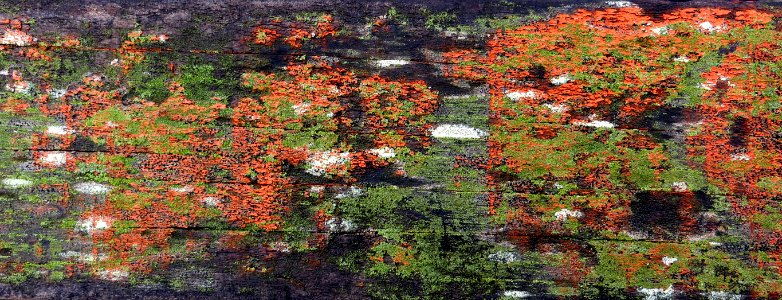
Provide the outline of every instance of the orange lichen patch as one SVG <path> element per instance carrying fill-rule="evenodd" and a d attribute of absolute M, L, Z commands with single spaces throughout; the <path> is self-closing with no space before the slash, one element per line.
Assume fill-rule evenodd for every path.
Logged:
<path fill-rule="evenodd" d="M 489 197 L 490 213 L 502 213 L 514 232 L 526 239 L 530 236 L 572 233 L 563 222 L 582 233 L 627 230 L 632 217 L 644 217 L 629 204 L 638 200 L 633 191 L 647 190 L 658 199 L 676 197 L 671 217 L 677 220 L 676 234 L 693 235 L 703 227 L 697 213 L 703 204 L 691 187 L 691 176 L 672 175 L 674 164 L 705 177 L 709 191 L 727 198 L 734 212 L 749 224 L 751 241 L 765 254 L 752 259 L 756 263 L 763 261 L 763 270 L 779 270 L 781 238 L 780 207 L 775 201 L 782 193 L 778 186 L 782 168 L 777 140 L 781 127 L 778 83 L 782 77 L 777 66 L 780 56 L 779 31 L 771 28 L 775 14 L 752 9 L 694 8 L 677 9 L 654 16 L 637 7 L 584 11 L 555 16 L 551 20 L 500 31 L 487 44 L 487 52 L 459 50 L 443 54 L 447 62 L 454 63 L 445 69 L 448 76 L 489 83 L 491 128 L 487 182 L 493 192 Z M 674 267 L 677 262 L 694 255 L 688 247 L 660 243 L 645 253 L 612 253 L 600 260 L 618 264 L 630 283 L 640 274 L 654 274 L 654 278 L 673 275 L 683 290 L 692 291 L 698 286 L 691 269 Z M 687 158 L 670 155 L 644 123 L 663 108 L 683 111 L 684 120 L 672 125 L 685 131 Z M 584 214 L 579 218 L 564 217 L 552 222 L 555 209 L 563 216 L 576 210 Z M 705 74 L 696 68 L 707 64 Z M 537 186 L 523 182 L 543 182 Z M 576 184 L 577 189 L 560 183 Z M 515 194 L 504 194 L 510 187 Z M 566 195 L 557 191 L 568 188 Z"/>
<path fill-rule="evenodd" d="M 623 99 L 622 116 L 634 116 L 660 106 L 684 69 L 682 64 L 671 63 L 672 55 L 690 55 L 697 58 L 707 51 L 714 51 L 721 45 L 723 38 L 710 34 L 699 34 L 695 39 L 692 32 L 699 32 L 705 25 L 709 28 L 732 28 L 741 26 L 740 20 L 728 19 L 727 13 L 719 9 L 682 10 L 662 17 L 662 21 L 652 20 L 638 8 L 629 8 L 592 11 L 581 10 L 571 15 L 560 15 L 547 22 L 540 22 L 501 32 L 488 43 L 489 50 L 486 56 L 480 56 L 474 51 L 456 51 L 445 54 L 447 60 L 462 63 L 448 70 L 451 76 L 479 79 L 488 79 L 497 92 L 492 92 L 494 109 L 503 112 L 499 91 L 522 89 L 527 82 L 516 78 L 530 77 L 533 84 L 546 91 L 549 97 L 524 99 L 524 103 L 534 106 L 541 104 L 541 100 L 553 101 L 559 104 L 567 104 L 577 110 L 585 110 L 605 106 Z M 544 70 L 547 77 L 554 77 L 549 85 L 544 82 L 548 78 L 538 78 L 540 70 Z M 673 26 L 682 21 L 692 22 L 689 29 Z M 601 86 L 595 86 L 593 82 L 607 82 Z"/>
<path fill-rule="evenodd" d="M 223 189 L 229 203 L 218 205 L 224 216 L 230 221 L 238 223 L 241 226 L 252 224 L 269 231 L 278 229 L 282 220 L 280 214 L 286 211 L 287 205 L 286 201 L 289 189 L 285 189 L 289 181 L 281 177 L 277 167 L 269 164 L 266 168 L 258 169 L 259 180 L 256 186 L 240 185 L 218 185 Z"/>
<path fill-rule="evenodd" d="M 212 106 L 204 106 L 198 105 L 193 101 L 186 98 L 184 94 L 184 90 L 179 83 L 175 82 L 168 87 L 172 95 L 158 106 L 159 113 L 158 116 L 176 121 L 192 123 L 204 124 L 212 122 L 219 116 L 219 112 L 226 108 L 225 104 L 216 101 Z"/>
<path fill-rule="evenodd" d="M 456 63 L 445 70 L 448 76 L 487 81 L 491 88 L 490 108 L 495 117 L 490 120 L 492 127 L 504 133 L 490 135 L 491 168 L 502 167 L 518 173 L 550 174 L 560 178 L 572 178 L 580 173 L 576 167 L 546 158 L 580 145 L 577 136 L 556 125 L 544 130 L 537 126 L 531 133 L 527 122 L 546 122 L 583 124 L 593 126 L 613 124 L 595 119 L 609 113 L 609 107 L 615 107 L 617 119 L 631 121 L 663 106 L 685 72 L 685 64 L 675 62 L 675 58 L 685 55 L 690 59 L 698 59 L 708 52 L 714 52 L 732 42 L 726 31 L 749 24 L 756 28 L 762 28 L 763 22 L 749 21 L 748 16 L 757 16 L 763 20 L 769 21 L 772 14 L 751 10 L 742 10 L 735 14 L 728 10 L 716 8 L 681 9 L 653 18 L 637 7 L 591 11 L 579 10 L 572 14 L 559 15 L 548 21 L 500 31 L 487 44 L 488 50 L 485 56 L 474 50 L 458 50 L 444 54 L 446 61 Z M 719 87 L 730 87 L 740 68 L 725 70 L 718 76 L 706 73 L 703 78 Z M 583 181 L 592 185 L 606 186 L 607 177 L 595 172 L 584 176 Z M 542 113 L 540 107 L 544 105 L 568 107 L 568 111 L 557 115 Z M 666 159 L 660 152 L 650 152 L 648 158 L 652 167 L 661 167 Z M 541 91 L 534 97 L 523 97 L 507 92 L 527 90 L 531 88 Z M 608 156 L 608 161 L 622 159 Z M 545 141 L 555 136 L 557 141 Z M 525 122 L 515 121 L 524 116 Z M 740 99 L 737 93 L 731 99 Z M 592 122 L 578 121 L 587 118 Z"/>
<path fill-rule="evenodd" d="M 47 105 L 48 99 L 41 99 L 41 104 L 46 106 L 41 109 L 45 114 L 62 117 L 66 120 L 66 124 L 73 128 L 81 127 L 81 123 L 89 117 L 99 111 L 122 102 L 117 91 L 106 91 L 105 84 L 100 76 L 94 75 L 85 77 L 82 84 L 68 91 L 62 96 L 65 101 L 52 107 Z M 73 102 L 82 104 L 77 105 Z"/>
<path fill-rule="evenodd" d="M 52 58 L 44 51 L 39 49 L 33 48 L 28 48 L 30 49 L 20 50 L 20 55 L 28 58 L 33 61 L 37 60 L 52 61 Z"/>
<path fill-rule="evenodd" d="M 227 109 L 224 100 L 196 101 L 186 98 L 184 87 L 174 81 L 169 85 L 170 96 L 160 103 L 145 102 L 124 106 L 111 94 L 100 91 L 104 86 L 102 81 L 91 77 L 80 87 L 68 92 L 65 98 L 82 97 L 95 98 L 95 109 L 69 108 L 78 112 L 68 125 L 103 141 L 108 150 L 120 154 L 101 161 L 87 158 L 82 162 L 101 162 L 110 176 L 125 180 L 160 180 L 162 184 L 148 185 L 133 183 L 112 191 L 104 205 L 92 209 L 90 213 L 134 224 L 133 230 L 119 234 L 100 232 L 95 237 L 108 248 L 111 255 L 132 265 L 133 270 L 143 269 L 145 259 L 132 253 L 166 248 L 171 231 L 159 230 L 165 228 L 189 228 L 197 225 L 207 216 L 220 216 L 235 226 L 271 231 L 281 229 L 293 198 L 300 191 L 294 188 L 294 179 L 284 176 L 283 165 L 301 168 L 316 176 L 327 175 L 326 180 L 351 181 L 354 173 L 366 168 L 388 164 L 385 159 L 336 140 L 342 132 L 384 129 L 388 134 L 377 137 L 377 145 L 405 147 L 409 138 L 427 128 L 423 117 L 435 110 L 437 98 L 422 82 L 393 82 L 379 78 L 361 79 L 349 71 L 318 62 L 314 64 L 290 64 L 284 74 L 248 73 L 242 76 L 243 82 L 256 95 L 240 99 L 232 109 L 230 116 L 232 128 L 227 135 L 215 127 L 217 120 Z M 336 116 L 351 109 L 365 110 L 369 121 L 354 124 Z M 324 236 L 315 236 L 307 242 L 314 247 L 326 244 Z M 135 152 L 147 153 L 131 166 L 125 162 Z M 410 110 L 398 110 L 395 105 L 409 106 Z M 202 200 L 208 197 L 221 200 L 207 203 Z M 346 99 L 362 99 L 359 104 Z"/>
<path fill-rule="evenodd" d="M 489 186 L 499 190 L 513 174 L 524 174 L 523 179 L 576 182 L 584 193 L 571 192 L 567 197 L 539 194 L 532 188 L 519 190 L 517 195 L 500 197 L 501 193 L 490 193 L 490 213 L 495 213 L 502 203 L 510 203 L 504 219 L 523 236 L 568 232 L 557 222 L 551 222 L 553 210 L 564 206 L 584 212 L 577 221 L 581 228 L 597 232 L 626 230 L 631 214 L 629 207 L 634 196 L 609 175 L 610 166 L 629 166 L 641 161 L 650 169 L 646 177 L 656 182 L 672 162 L 659 145 L 646 135 L 635 133 L 606 149 L 584 141 L 584 132 L 561 126 L 579 118 L 590 119 L 609 114 L 629 124 L 665 105 L 671 93 L 678 88 L 687 62 L 703 58 L 708 53 L 723 52 L 722 63 L 702 75 L 704 81 L 699 103 L 688 115 L 698 114 L 697 132 L 687 137 L 690 155 L 703 162 L 692 167 L 702 167 L 711 183 L 726 191 L 735 211 L 750 222 L 753 240 L 763 244 L 779 245 L 780 226 L 772 226 L 765 212 L 780 209 L 770 200 L 782 191 L 774 187 L 782 162 L 774 153 L 779 153 L 776 143 L 770 143 L 779 127 L 778 108 L 779 91 L 773 84 L 781 78 L 771 65 L 782 55 L 774 41 L 778 32 L 755 33 L 751 42 L 738 44 L 745 25 L 760 30 L 766 27 L 773 15 L 746 9 L 735 13 L 722 9 L 683 9 L 652 19 L 636 8 L 575 13 L 497 33 L 497 37 L 488 43 L 488 52 L 485 56 L 475 51 L 455 51 L 445 54 L 446 60 L 455 63 L 448 71 L 450 76 L 486 81 L 490 86 L 490 101 L 492 134 L 489 141 Z M 660 276 L 668 270 L 673 258 L 663 255 L 665 251 L 653 249 L 649 258 L 639 254 L 618 254 L 610 259 L 620 261 L 628 279 L 650 268 Z M 676 217 L 680 234 L 692 234 L 699 221 L 694 215 L 700 205 L 693 192 L 678 184 Z M 552 116 L 539 107 L 547 104 L 567 106 L 570 111 Z M 525 91 L 531 88 L 542 92 L 533 97 L 523 97 L 508 91 Z M 772 251 L 765 264 L 779 266 L 778 251 Z M 631 168 L 619 167 L 618 172 L 627 178 L 634 176 Z M 595 133 L 586 139 L 604 143 L 606 139 Z M 687 249 L 675 249 L 678 259 L 686 259 Z M 695 286 L 694 282 L 682 281 L 682 285 Z M 554 123 L 548 126 L 531 124 L 544 122 Z M 750 15 L 757 15 L 760 21 L 751 20 Z"/>
<path fill-rule="evenodd" d="M 135 65 L 145 60 L 145 53 L 149 49 L 142 49 L 142 46 L 152 43 L 164 43 L 168 37 L 164 35 L 144 34 L 144 32 L 140 30 L 135 30 L 128 33 L 126 38 L 118 49 L 115 50 L 117 57 L 116 65 L 120 67 L 125 73 L 129 72 Z"/>
<path fill-rule="evenodd" d="M 22 30 L 8 28 L 10 29 L 5 29 L 0 37 L 0 45 L 25 46 L 32 44 L 34 40 L 34 38 Z"/>
<path fill-rule="evenodd" d="M 26 111 L 30 108 L 30 104 L 26 101 L 18 98 L 7 98 L 4 102 L 0 104 L 0 110 L 13 113 L 16 115 L 27 115 Z"/>
<path fill-rule="evenodd" d="M 77 83 L 69 82 L 64 90 L 52 90 L 57 74 L 39 74 L 37 79 L 18 70 L 11 71 L 8 89 L 14 93 L 1 102 L 0 109 L 22 116 L 35 109 L 52 118 L 63 121 L 69 135 L 33 134 L 34 157 L 40 166 L 58 168 L 89 177 L 93 184 L 113 185 L 98 197 L 65 187 L 63 204 L 75 209 L 85 209 L 74 229 L 79 235 L 93 240 L 94 257 L 106 257 L 93 265 L 96 276 L 109 280 L 127 279 L 128 272 L 149 272 L 153 266 L 164 266 L 177 256 L 170 249 L 174 232 L 203 226 L 204 222 L 220 221 L 245 230 L 225 246 L 240 244 L 247 232 L 284 230 L 292 206 L 306 188 L 306 181 L 318 180 L 333 185 L 356 182 L 355 175 L 368 168 L 388 165 L 397 154 L 404 155 L 427 145 L 428 116 L 437 108 L 438 96 L 422 81 L 392 81 L 377 76 L 367 77 L 327 63 L 314 56 L 309 63 L 290 63 L 283 72 L 265 73 L 248 72 L 241 77 L 246 89 L 243 98 L 229 105 L 225 97 L 191 97 L 175 63 L 168 63 L 168 95 L 152 101 L 141 96 L 125 99 L 127 82 L 140 66 L 150 62 L 147 52 L 167 50 L 144 48 L 168 41 L 168 36 L 133 30 L 118 49 L 108 49 L 116 55 L 104 73 L 90 73 Z M 332 15 L 322 15 L 308 24 L 276 23 L 254 29 L 252 42 L 266 46 L 284 43 L 296 48 L 313 39 L 325 40 L 338 34 Z M 36 45 L 20 22 L 10 22 L 1 37 L 16 36 L 12 46 L 0 49 L 21 61 L 40 64 L 57 61 L 61 48 L 81 48 L 80 40 L 70 37 Z M 99 151 L 45 151 L 54 147 L 69 148 L 77 138 Z M 327 234 L 314 234 L 304 239 L 304 247 L 321 247 L 327 243 Z M 324 229 L 327 214 L 314 208 L 308 217 L 320 229 Z M 395 257 L 395 262 L 406 266 L 411 260 L 409 254 Z M 66 198 L 70 192 L 75 192 L 75 202 Z M 43 207 L 35 213 L 49 213 Z M 167 72 L 165 66 L 155 72 Z M 72 269 L 86 269 L 84 265 Z"/>
<path fill-rule="evenodd" d="M 576 251 L 568 251 L 554 257 L 546 257 L 555 265 L 549 272 L 554 276 L 554 280 L 558 286 L 564 286 L 576 288 L 582 283 L 584 278 L 590 273 L 590 268 Z"/>
<path fill-rule="evenodd" d="M 281 35 L 275 30 L 261 27 L 258 27 L 253 30 L 253 35 L 255 38 L 254 43 L 267 46 L 272 46 L 275 42 Z"/>
<path fill-rule="evenodd" d="M 308 31 L 301 29 L 295 28 L 290 31 L 289 36 L 284 39 L 284 42 L 294 48 L 298 48 L 302 47 L 302 42 L 306 39 L 310 37 L 311 35 Z"/>
<path fill-rule="evenodd" d="M 298 22 L 284 22 L 278 19 L 272 20 L 271 25 L 264 25 L 256 27 L 252 30 L 252 36 L 244 41 L 252 41 L 252 43 L 265 46 L 272 46 L 279 40 L 281 40 L 292 48 L 301 48 L 304 42 L 311 39 L 317 39 L 323 41 L 325 38 L 337 36 L 337 30 L 334 25 L 334 16 L 325 14 L 313 20 L 315 25 Z"/>
<path fill-rule="evenodd" d="M 428 127 L 423 117 L 430 114 L 436 109 L 437 101 L 437 95 L 429 90 L 423 82 L 390 82 L 376 76 L 362 81 L 359 88 L 362 99 L 361 106 L 366 115 L 365 125 L 375 132 L 394 134 L 401 136 L 424 135 Z M 393 141 L 388 135 L 376 141 L 376 146 L 397 146 L 401 143 Z M 422 130 L 417 132 L 407 132 L 403 129 L 392 129 L 406 127 Z M 420 141 L 426 145 L 427 141 L 425 138 Z"/>
<path fill-rule="evenodd" d="M 780 146 L 773 141 L 782 126 L 778 117 L 779 112 L 778 101 L 780 92 L 777 82 L 782 78 L 775 66 L 782 55 L 780 48 L 774 41 L 780 38 L 778 30 L 767 30 L 761 38 L 736 47 L 734 51 L 726 55 L 722 62 L 704 74 L 703 100 L 698 107 L 704 118 L 697 133 L 688 137 L 689 155 L 703 159 L 702 167 L 712 183 L 725 190 L 736 214 L 746 219 L 752 227 L 751 236 L 757 242 L 772 245 L 781 245 L 777 237 L 782 231 L 780 226 L 775 225 L 778 221 L 774 219 L 779 208 L 775 200 L 782 194 L 782 190 L 775 188 L 774 183 L 782 168 L 782 160 L 779 156 Z M 768 264 L 779 265 L 779 260 L 772 259 Z M 771 251 L 777 256 L 778 251 Z"/>
<path fill-rule="evenodd" d="M 330 36 L 335 36 L 337 33 L 336 29 L 334 26 L 334 17 L 331 15 L 322 15 L 319 19 L 316 25 L 316 32 L 315 37 L 321 39 Z"/>
<path fill-rule="evenodd" d="M 78 38 L 71 36 L 65 36 L 61 39 L 56 41 L 53 45 L 56 46 L 66 48 L 73 48 L 81 46 L 81 42 Z"/>

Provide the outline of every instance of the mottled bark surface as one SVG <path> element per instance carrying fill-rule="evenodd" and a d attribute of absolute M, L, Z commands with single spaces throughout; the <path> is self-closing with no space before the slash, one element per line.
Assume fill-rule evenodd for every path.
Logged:
<path fill-rule="evenodd" d="M 781 217 L 776 199 L 782 196 L 779 127 L 778 12 L 773 1 L 301 1 L 0 1 L 0 207 L 0 298 L 95 299 L 326 299 L 703 298 L 780 297 L 780 249 Z"/>

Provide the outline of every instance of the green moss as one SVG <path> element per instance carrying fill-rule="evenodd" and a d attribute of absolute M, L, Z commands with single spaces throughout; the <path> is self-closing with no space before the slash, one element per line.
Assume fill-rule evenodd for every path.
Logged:
<path fill-rule="evenodd" d="M 107 170 L 106 166 L 98 163 L 90 163 L 78 162 L 76 171 L 74 175 L 94 181 L 99 182 L 104 182 L 108 180 L 107 175 Z"/>
<path fill-rule="evenodd" d="M 21 284 L 27 281 L 29 277 L 29 275 L 24 273 L 25 272 L 21 272 L 17 273 L 12 273 L 7 275 L 1 276 L 0 277 L 0 282 L 4 282 L 12 284 L 17 284 L 15 285 Z"/>
<path fill-rule="evenodd" d="M 164 65 L 156 66 L 152 63 L 152 59 L 148 58 L 146 61 L 136 64 L 127 75 L 126 81 L 129 92 L 128 97 L 132 98 L 137 97 L 143 100 L 160 103 L 170 96 L 170 92 L 168 86 L 170 80 L 169 75 L 160 72 L 159 70 L 165 70 Z"/>
<path fill-rule="evenodd" d="M 123 193 L 113 193 L 109 196 L 108 201 L 112 202 L 118 209 L 129 210 L 137 206 L 143 208 L 151 206 L 153 201 L 154 195 L 147 193 L 136 193 L 131 196 Z"/>
<path fill-rule="evenodd" d="M 426 28 L 440 31 L 444 30 L 450 26 L 450 25 L 454 24 L 458 17 L 453 13 L 443 11 L 431 14 L 426 17 L 425 24 Z"/>
<path fill-rule="evenodd" d="M 354 197 L 343 199 L 340 204 L 340 208 L 347 217 L 358 220 L 369 226 L 381 228 L 386 226 L 383 224 L 393 223 L 398 217 L 395 210 L 411 192 L 409 189 L 403 189 L 395 187 L 374 187 L 367 188 L 365 196 L 359 197 Z"/>
<path fill-rule="evenodd" d="M 440 110 L 442 113 L 437 115 L 433 121 L 438 123 L 463 124 L 468 125 L 472 127 L 486 130 L 488 122 L 488 101 L 484 97 L 474 96 L 459 96 L 455 97 L 444 97 L 442 101 Z"/>
<path fill-rule="evenodd" d="M 49 280 L 55 282 L 60 282 L 66 279 L 67 278 L 66 274 L 62 271 L 54 271 L 50 273 L 48 277 Z"/>
<path fill-rule="evenodd" d="M 131 119 L 128 113 L 122 110 L 118 106 L 113 106 L 106 109 L 95 113 L 89 118 L 85 121 L 85 125 L 90 126 L 103 126 L 109 121 L 119 124 L 128 123 Z"/>
<path fill-rule="evenodd" d="M 657 179 L 655 174 L 655 170 L 651 168 L 650 161 L 645 157 L 641 155 L 640 159 L 632 160 L 629 167 L 630 171 L 630 174 L 628 178 L 630 182 L 642 190 L 647 190 L 651 188 L 657 184 Z"/>
<path fill-rule="evenodd" d="M 6 0 L 0 0 L 0 13 L 11 16 L 16 15 L 20 9 L 18 5 L 14 5 L 10 3 L 16 3 L 14 2 L 10 2 Z"/>
<path fill-rule="evenodd" d="M 676 182 L 683 182 L 687 183 L 688 189 L 695 191 L 705 189 L 707 186 L 706 176 L 701 171 L 682 165 L 678 165 L 662 172 L 660 177 L 663 182 L 665 187 L 671 187 Z"/>
<path fill-rule="evenodd" d="M 698 61 L 686 63 L 684 75 L 681 79 L 676 89 L 672 90 L 666 101 L 675 106 L 696 107 L 701 101 L 701 96 L 703 92 L 701 85 L 705 81 L 701 76 L 701 74 L 720 64 L 722 57 L 715 52 L 706 52 Z"/>
<path fill-rule="evenodd" d="M 776 212 L 768 212 L 768 211 L 761 214 L 757 214 L 751 217 L 752 221 L 757 223 L 761 225 L 764 229 L 776 231 L 782 230 L 782 213 Z"/>
<path fill-rule="evenodd" d="M 774 193 L 782 193 L 782 177 L 778 176 L 773 176 L 769 177 L 764 177 L 759 180 L 757 184 L 758 187 L 766 191 Z"/>
<path fill-rule="evenodd" d="M 337 143 L 338 135 L 332 132 L 326 131 L 306 131 L 302 132 L 295 132 L 284 135 L 282 143 L 285 147 L 294 148 L 305 147 L 316 150 L 327 150 L 332 148 Z"/>
<path fill-rule="evenodd" d="M 778 278 L 778 274 L 751 266 L 723 252 L 714 250 L 710 250 L 698 253 L 697 263 L 690 268 L 695 272 L 699 290 L 720 290 L 732 293 L 742 294 L 751 289 L 763 289 L 760 285 L 764 282 L 775 282 Z"/>
<path fill-rule="evenodd" d="M 184 93 L 187 98 L 197 101 L 204 101 L 209 100 L 213 97 L 224 98 L 228 95 L 222 93 L 219 89 L 223 87 L 225 81 L 217 78 L 216 79 L 214 66 L 207 64 L 194 64 L 182 67 L 181 74 L 179 78 L 179 81 L 185 89 Z"/>
<path fill-rule="evenodd" d="M 399 12 L 396 8 L 397 7 L 391 6 L 387 11 L 385 15 L 387 19 L 403 26 L 407 24 L 407 16 Z"/>
<path fill-rule="evenodd" d="M 117 235 L 128 233 L 130 233 L 134 228 L 138 228 L 139 227 L 137 223 L 137 222 L 130 220 L 118 220 L 112 223 L 112 228 L 114 229 L 114 233 Z"/>

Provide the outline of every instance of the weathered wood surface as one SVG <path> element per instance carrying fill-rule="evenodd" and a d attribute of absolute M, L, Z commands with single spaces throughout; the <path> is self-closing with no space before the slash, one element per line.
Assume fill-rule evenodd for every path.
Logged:
<path fill-rule="evenodd" d="M 778 23 L 774 2 L 679 1 L 125 1 L 0 1 L 0 138 L 0 298 L 246 298 L 250 299 L 539 298 L 776 298 L 782 292 L 780 247 L 780 157 Z"/>

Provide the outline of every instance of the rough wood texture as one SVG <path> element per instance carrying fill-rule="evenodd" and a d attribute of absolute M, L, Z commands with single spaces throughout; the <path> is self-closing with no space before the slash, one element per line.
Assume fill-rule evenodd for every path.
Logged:
<path fill-rule="evenodd" d="M 781 224 L 780 87 L 782 80 L 779 14 L 772 1 L 342 1 L 0 1 L 0 239 L 0 298 L 325 299 L 705 298 L 710 299 L 778 298 L 782 292 Z"/>

